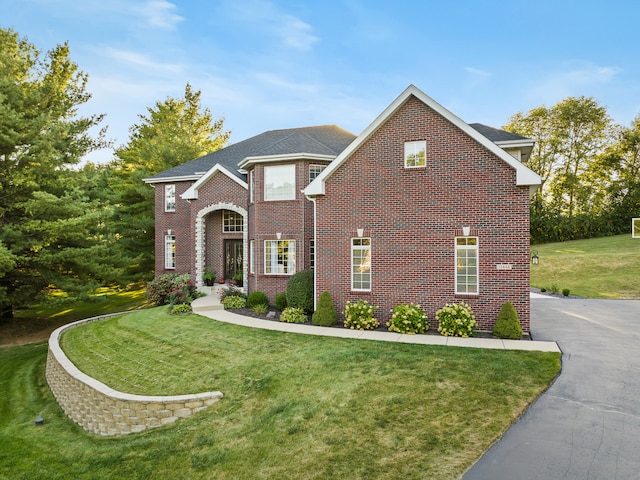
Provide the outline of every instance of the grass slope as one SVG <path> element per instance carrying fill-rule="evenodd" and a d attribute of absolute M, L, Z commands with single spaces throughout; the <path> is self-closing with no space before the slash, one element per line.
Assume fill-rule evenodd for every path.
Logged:
<path fill-rule="evenodd" d="M 0 385 L 8 394 L 0 397 L 0 478 L 157 479 L 279 479 L 389 479 L 458 478 L 549 383 L 559 372 L 559 355 L 539 352 L 501 351 L 387 343 L 300 335 L 250 329 L 209 320 L 195 315 L 172 317 L 161 307 L 74 329 L 63 336 L 65 350 L 81 368 L 111 386 L 134 393 L 163 394 L 221 390 L 226 397 L 212 407 L 170 426 L 119 438 L 102 438 L 89 434 L 67 420 L 54 401 L 43 379 L 46 346 L 40 345 L 0 349 Z M 45 426 L 35 427 L 32 420 L 39 414 L 46 418 Z"/>
<path fill-rule="evenodd" d="M 610 237 L 545 244 L 532 246 L 532 250 L 537 250 L 540 258 L 540 264 L 531 266 L 531 286 L 545 288 L 550 292 L 554 285 L 560 291 L 565 288 L 569 288 L 572 295 L 590 298 L 633 299 L 640 299 L 640 239 L 633 239 L 629 234 Z"/>

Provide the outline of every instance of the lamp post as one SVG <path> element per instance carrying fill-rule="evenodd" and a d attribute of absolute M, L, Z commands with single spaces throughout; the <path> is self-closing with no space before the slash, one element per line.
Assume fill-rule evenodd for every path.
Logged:
<path fill-rule="evenodd" d="M 531 260 L 531 264 L 534 265 L 538 265 L 539 263 L 539 258 L 537 250 L 532 252 Z"/>

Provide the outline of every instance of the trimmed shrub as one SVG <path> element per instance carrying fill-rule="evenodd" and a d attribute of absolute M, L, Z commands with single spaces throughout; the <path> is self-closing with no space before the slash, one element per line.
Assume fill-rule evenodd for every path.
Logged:
<path fill-rule="evenodd" d="M 498 315 L 497 320 L 493 329 L 493 335 L 499 338 L 508 339 L 521 339 L 523 333 L 519 321 L 516 309 L 510 302 L 505 302 L 502 306 Z"/>
<path fill-rule="evenodd" d="M 255 306 L 260 304 L 264 304 L 268 305 L 269 301 L 267 296 L 264 292 L 258 291 L 253 291 L 248 295 L 247 300 L 247 306 L 251 308 Z"/>
<path fill-rule="evenodd" d="M 174 315 L 180 315 L 187 314 L 192 312 L 191 306 L 188 304 L 184 303 L 182 304 L 177 304 L 172 306 L 171 309 L 171 314 Z"/>
<path fill-rule="evenodd" d="M 313 310 L 313 300 L 314 278 L 313 270 L 303 270 L 294 274 L 287 283 L 286 292 L 287 303 L 289 307 L 294 307 L 303 309 L 305 313 L 311 313 Z"/>
<path fill-rule="evenodd" d="M 246 299 L 241 296 L 228 296 L 221 302 L 223 305 L 225 310 L 232 309 L 238 309 L 246 307 Z"/>
<path fill-rule="evenodd" d="M 405 334 L 410 334 L 423 333 L 428 330 L 429 326 L 426 313 L 421 309 L 420 305 L 411 303 L 409 304 L 402 304 L 395 307 L 391 311 L 391 318 L 386 324 L 389 331 Z"/>
<path fill-rule="evenodd" d="M 563 296 L 568 297 L 570 293 L 570 289 L 566 288 L 562 290 L 562 292 Z"/>
<path fill-rule="evenodd" d="M 475 335 L 475 329 L 476 325 L 475 316 L 468 304 L 462 302 L 458 304 L 447 304 L 441 309 L 436 312 L 436 318 L 439 323 L 438 330 L 442 335 L 447 336 L 471 337 Z"/>
<path fill-rule="evenodd" d="M 255 314 L 260 315 L 264 315 L 268 310 L 268 304 L 264 303 L 260 303 L 262 304 L 256 304 L 251 307 Z"/>
<path fill-rule="evenodd" d="M 320 295 L 316 311 L 312 314 L 312 324 L 320 326 L 333 326 L 338 322 L 337 313 L 329 291 L 325 291 Z"/>
<path fill-rule="evenodd" d="M 276 308 L 280 311 L 283 311 L 288 306 L 287 304 L 287 300 L 286 293 L 279 293 L 275 296 L 274 300 L 274 304 Z"/>
<path fill-rule="evenodd" d="M 279 319 L 281 322 L 294 323 L 306 323 L 307 319 L 308 319 L 303 309 L 296 307 L 286 307 L 282 312 Z"/>
<path fill-rule="evenodd" d="M 370 305 L 368 301 L 364 300 L 359 300 L 354 303 L 347 301 L 343 314 L 345 318 L 344 323 L 344 327 L 346 328 L 362 330 L 369 330 L 376 329 L 379 325 L 379 321 L 374 316 L 378 307 Z"/>
<path fill-rule="evenodd" d="M 190 280 L 185 282 L 184 283 L 180 277 L 180 281 L 174 280 L 174 284 L 168 293 L 165 298 L 165 302 L 172 305 L 185 304 L 190 304 L 194 299 L 204 295 L 200 292 L 198 292 L 194 284 Z"/>

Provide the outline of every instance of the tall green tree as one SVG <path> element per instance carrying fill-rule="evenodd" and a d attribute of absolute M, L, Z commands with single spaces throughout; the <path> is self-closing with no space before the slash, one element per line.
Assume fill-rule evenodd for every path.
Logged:
<path fill-rule="evenodd" d="M 148 109 L 148 114 L 139 116 L 140 122 L 130 128 L 130 138 L 127 144 L 116 150 L 116 158 L 112 166 L 114 173 L 112 186 L 116 195 L 115 230 L 118 236 L 117 250 L 119 257 L 128 259 L 128 267 L 124 277 L 132 280 L 151 279 L 154 271 L 154 191 L 142 180 L 155 174 L 222 148 L 230 138 L 230 131 L 224 131 L 224 118 L 214 119 L 210 110 L 201 106 L 201 91 L 194 91 L 188 83 L 183 98 L 169 98 Z"/>
<path fill-rule="evenodd" d="M 52 286 L 69 291 L 86 291 L 91 280 L 99 277 L 97 263 L 89 261 L 89 252 L 95 248 L 95 227 L 100 225 L 89 201 L 75 185 L 73 167 L 91 150 L 105 146 L 103 129 L 95 139 L 88 133 L 91 128 L 99 125 L 104 116 L 79 117 L 77 109 L 91 98 L 86 91 L 87 77 L 70 58 L 68 44 L 59 45 L 44 55 L 33 45 L 9 28 L 0 30 L 0 313 L 3 318 L 12 317 L 14 308 L 31 301 L 46 288 Z"/>

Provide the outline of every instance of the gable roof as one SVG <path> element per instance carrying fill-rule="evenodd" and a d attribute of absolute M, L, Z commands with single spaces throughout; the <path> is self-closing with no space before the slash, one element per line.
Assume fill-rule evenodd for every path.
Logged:
<path fill-rule="evenodd" d="M 413 85 L 408 86 L 349 146 L 313 181 L 304 189 L 304 193 L 309 196 L 324 195 L 325 191 L 325 180 L 331 176 L 346 160 L 356 150 L 374 134 L 380 126 L 398 110 L 410 97 L 414 96 L 449 121 L 486 148 L 511 167 L 516 170 L 516 185 L 521 186 L 529 185 L 533 190 L 542 183 L 541 177 L 506 152 L 492 140 L 445 108 Z M 497 129 L 487 128 L 486 133 L 497 138 Z"/>
<path fill-rule="evenodd" d="M 219 171 L 235 177 L 246 184 L 246 173 L 238 168 L 239 165 L 246 166 L 249 162 L 244 159 L 275 158 L 286 156 L 298 158 L 306 156 L 317 157 L 324 160 L 331 161 L 355 138 L 353 134 L 335 125 L 318 126 L 286 129 L 268 131 L 157 174 L 143 180 L 147 183 L 158 183 L 176 181 L 199 180 L 217 166 Z"/>

